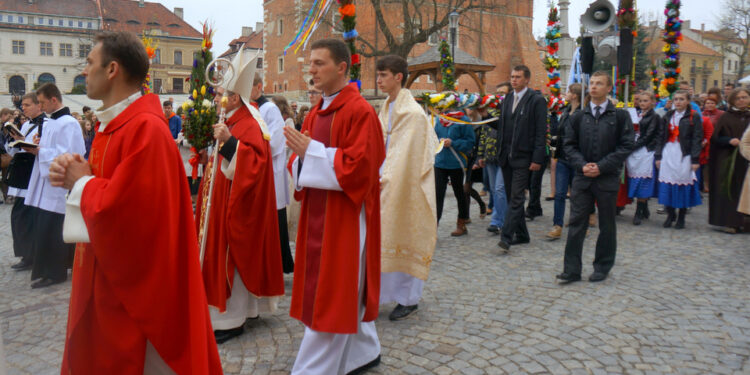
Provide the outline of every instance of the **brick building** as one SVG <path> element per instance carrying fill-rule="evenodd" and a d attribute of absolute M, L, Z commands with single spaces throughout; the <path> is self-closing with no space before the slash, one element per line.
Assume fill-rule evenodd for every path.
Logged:
<path fill-rule="evenodd" d="M 532 88 L 543 89 L 546 77 L 538 52 L 538 47 L 532 33 L 533 0 L 486 0 L 498 6 L 489 9 L 470 11 L 460 16 L 457 47 L 497 67 L 486 75 L 487 88 L 493 88 L 496 84 L 508 80 L 512 66 L 525 63 L 532 71 Z M 298 0 L 265 0 L 264 5 L 265 91 L 271 93 L 281 93 L 294 100 L 304 101 L 309 79 L 309 50 L 300 52 L 296 55 L 291 51 L 284 55 L 283 50 L 299 29 L 311 3 Z M 372 44 L 376 40 L 374 11 L 370 2 L 364 1 L 357 3 L 357 31 Z M 362 63 L 362 87 L 364 95 L 372 95 L 376 93 L 374 65 L 376 59 L 364 57 Z M 331 21 L 338 21 L 335 3 L 326 17 L 329 22 L 322 23 L 310 40 L 315 40 L 331 36 L 341 38 L 340 33 L 332 32 Z M 391 31 L 395 33 L 403 29 L 398 26 L 402 20 L 400 3 L 389 3 L 383 5 Z M 440 35 L 432 35 L 427 42 L 414 46 L 409 55 L 409 59 L 418 56 L 439 42 L 439 37 L 448 37 L 447 26 Z M 422 76 L 412 86 L 413 91 L 434 90 L 436 86 L 430 77 Z M 458 90 L 478 91 L 478 87 L 467 75 L 458 80 Z M 386 40 L 378 29 L 380 49 Z"/>

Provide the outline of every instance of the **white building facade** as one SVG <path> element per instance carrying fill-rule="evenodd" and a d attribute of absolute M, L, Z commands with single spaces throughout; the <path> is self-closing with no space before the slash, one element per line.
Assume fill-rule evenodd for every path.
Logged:
<path fill-rule="evenodd" d="M 17 1 L 12 3 L 16 9 L 0 9 L 0 94 L 21 94 L 29 92 L 39 85 L 48 82 L 55 83 L 64 94 L 74 92 L 74 86 L 85 87 L 85 79 L 81 74 L 85 64 L 85 59 L 92 47 L 94 34 L 101 29 L 101 22 L 94 2 L 78 0 L 61 0 L 56 4 L 43 0 L 35 2 Z"/>

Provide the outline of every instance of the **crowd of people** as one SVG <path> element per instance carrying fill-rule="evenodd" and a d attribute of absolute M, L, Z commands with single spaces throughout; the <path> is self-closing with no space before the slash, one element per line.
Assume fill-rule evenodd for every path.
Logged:
<path fill-rule="evenodd" d="M 396 303 L 388 318 L 397 321 L 417 312 L 434 253 L 448 184 L 458 204 L 454 237 L 469 236 L 471 200 L 478 202 L 480 218 L 490 215 L 487 231 L 500 237 L 494 252 L 501 256 L 532 241 L 526 222 L 542 217 L 542 182 L 546 168 L 551 171 L 549 200 L 555 200 L 548 240 L 562 239 L 567 199 L 571 203 L 560 283 L 581 281 L 583 243 L 590 226 L 599 225 L 591 283 L 605 280 L 616 262 L 616 216 L 635 199 L 634 226 L 652 217 L 648 202 L 655 198 L 666 215 L 663 227 L 685 228 L 688 211 L 709 197 L 709 223 L 731 233 L 750 231 L 750 109 L 750 90 L 732 87 L 695 96 L 685 84 L 668 100 L 659 101 L 650 90 L 635 93 L 636 108 L 621 109 L 609 98 L 614 84 L 607 72 L 592 73 L 584 93 L 580 84 L 569 85 L 561 115 L 550 114 L 544 94 L 530 87 L 531 71 L 525 65 L 514 66 L 508 81 L 496 86 L 503 101 L 494 109 L 484 103 L 466 111 L 449 111 L 432 122 L 407 88 L 408 62 L 399 56 L 384 56 L 376 62 L 377 86 L 388 96 L 376 111 L 349 82 L 350 52 L 342 40 L 324 39 L 311 43 L 309 95 L 312 108 L 279 97 L 265 97 L 256 61 L 244 61 L 239 53 L 232 62 L 235 75 L 216 89 L 216 101 L 227 117 L 213 127 L 218 146 L 209 151 L 198 195 L 192 198 L 178 147 L 183 121 L 173 111 L 173 101 L 160 102 L 156 95 L 140 93 L 149 67 L 144 45 L 131 33 L 105 32 L 97 36 L 85 69 L 88 96 L 104 103 L 98 111 L 83 107 L 81 116 L 63 106 L 61 92 L 51 83 L 21 97 L 20 110 L 0 110 L 4 131 L 3 179 L 13 203 L 11 218 L 16 271 L 31 270 L 32 289 L 64 282 L 71 268 L 73 280 L 62 372 L 76 373 L 222 373 L 217 345 L 244 334 L 246 321 L 275 310 L 285 291 L 283 275 L 293 273 L 290 316 L 306 326 L 292 374 L 357 374 L 380 363 L 380 345 L 375 324 L 380 304 Z M 294 256 L 290 247 L 288 210 L 298 217 Z"/>

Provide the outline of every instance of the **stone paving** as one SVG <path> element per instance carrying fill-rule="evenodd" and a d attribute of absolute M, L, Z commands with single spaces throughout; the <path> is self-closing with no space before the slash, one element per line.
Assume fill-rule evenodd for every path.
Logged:
<path fill-rule="evenodd" d="M 615 374 L 746 374 L 750 373 L 750 292 L 750 236 L 719 233 L 706 225 L 707 206 L 696 207 L 687 217 L 687 230 L 662 229 L 663 216 L 654 213 L 656 207 L 652 203 L 652 218 L 637 228 L 630 223 L 634 208 L 630 206 L 617 221 L 619 246 L 617 261 L 609 279 L 601 283 L 580 282 L 565 286 L 556 285 L 554 275 L 561 271 L 564 240 L 549 242 L 542 238 L 551 225 L 552 202 L 543 202 L 545 216 L 530 222 L 531 244 L 513 247 L 510 255 L 494 255 L 498 239 L 484 230 L 490 219 L 479 219 L 475 202 L 468 237 L 450 238 L 456 214 L 455 199 L 449 193 L 431 273 L 417 314 L 403 321 L 391 322 L 386 318 L 394 305 L 382 305 L 377 323 L 382 349 L 382 364 L 371 374 Z M 14 272 L 9 223 L 10 205 L 0 206 L 0 322 L 10 374 L 59 374 L 65 331 L 70 282 L 40 290 L 30 290 L 28 272 Z M 226 374 L 285 374 L 291 371 L 304 326 L 288 316 L 289 300 L 287 296 L 276 313 L 248 323 L 246 334 L 219 347 Z M 584 277 L 590 273 L 596 229 L 592 229 L 585 244 Z M 291 293 L 291 276 L 286 276 L 287 294 Z"/>

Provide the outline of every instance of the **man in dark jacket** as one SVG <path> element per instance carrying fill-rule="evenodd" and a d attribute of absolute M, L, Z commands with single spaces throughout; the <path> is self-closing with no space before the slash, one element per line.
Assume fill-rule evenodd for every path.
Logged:
<path fill-rule="evenodd" d="M 524 216 L 525 190 L 529 188 L 529 178 L 531 172 L 540 170 L 546 156 L 546 150 L 545 145 L 547 108 L 545 98 L 539 93 L 527 87 L 530 80 L 530 69 L 522 64 L 513 68 L 511 75 L 511 85 L 513 89 L 504 99 L 501 112 L 501 124 L 498 133 L 498 144 L 500 148 L 498 161 L 503 173 L 509 205 L 503 227 L 502 238 L 498 245 L 502 249 L 502 253 L 507 253 L 511 245 L 528 243 L 530 239 Z"/>
<path fill-rule="evenodd" d="M 615 109 L 614 105 L 607 100 L 607 94 L 612 88 L 612 78 L 605 72 L 599 71 L 591 75 L 589 87 L 591 99 L 584 109 L 573 116 L 565 134 L 564 151 L 575 173 L 572 185 L 570 227 L 565 249 L 564 272 L 556 276 L 563 284 L 581 280 L 581 256 L 583 244 L 588 226 L 588 216 L 593 210 L 595 201 L 598 207 L 600 231 L 597 241 L 593 272 L 588 281 L 595 282 L 605 280 L 614 263 L 616 251 L 616 229 L 615 225 L 616 203 L 623 163 L 634 147 L 634 133 L 629 114 L 623 110 Z"/>

